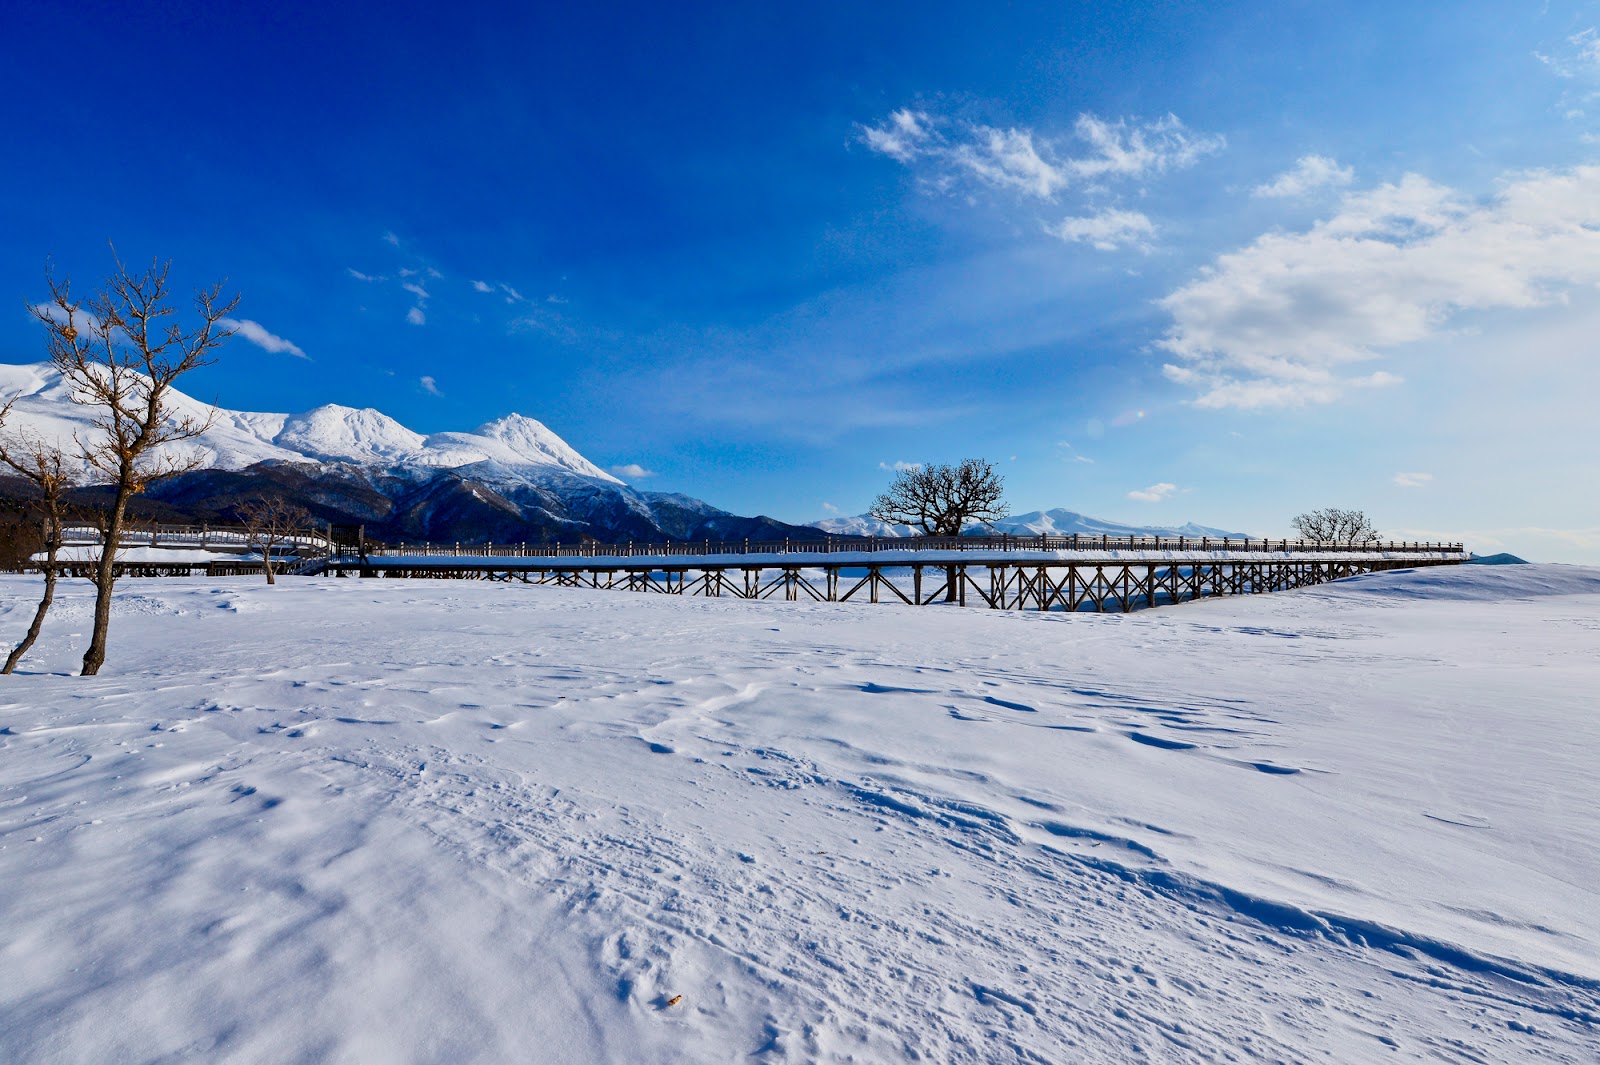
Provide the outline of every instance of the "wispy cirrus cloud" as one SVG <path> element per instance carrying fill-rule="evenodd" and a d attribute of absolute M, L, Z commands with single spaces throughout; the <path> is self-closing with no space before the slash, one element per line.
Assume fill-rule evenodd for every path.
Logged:
<path fill-rule="evenodd" d="M 1567 36 L 1564 42 L 1548 52 L 1534 51 L 1534 56 L 1557 76 L 1566 79 L 1572 79 L 1588 75 L 1600 74 L 1600 32 L 1593 26 Z"/>
<path fill-rule="evenodd" d="M 272 333 L 256 321 L 245 319 L 221 318 L 218 323 L 227 328 L 233 330 L 234 334 L 270 353 L 279 354 L 287 354 L 309 361 L 310 357 L 296 344 Z"/>
<path fill-rule="evenodd" d="M 442 398 L 444 394 L 439 388 L 435 378 L 429 375 L 424 375 L 419 378 L 419 388 L 424 392 L 433 396 Z"/>
<path fill-rule="evenodd" d="M 947 187 L 956 179 L 975 179 L 980 183 L 1049 201 L 1067 187 L 1112 179 L 1138 179 L 1186 167 L 1225 147 L 1224 138 L 1191 131 L 1173 114 L 1155 120 L 1123 119 L 1109 120 L 1088 113 L 1079 116 L 1069 137 L 1049 137 L 1027 128 L 999 127 L 945 118 L 923 111 L 900 109 L 877 124 L 858 126 L 860 140 L 870 149 L 908 166 L 923 167 L 936 187 Z"/>
<path fill-rule="evenodd" d="M 392 273 L 378 273 L 347 267 L 346 274 L 354 280 L 379 286 L 389 291 L 394 278 L 399 280 L 399 289 L 411 296 L 411 305 L 404 316 L 408 323 L 418 326 L 426 324 L 428 302 L 432 297 L 424 281 L 444 281 L 446 275 L 409 247 L 403 245 L 398 235 L 391 230 L 382 233 L 382 240 L 392 248 L 400 249 L 398 255 L 392 252 L 384 253 L 402 261 L 393 268 Z"/>
<path fill-rule="evenodd" d="M 610 472 L 626 480 L 638 480 L 656 476 L 656 473 L 637 463 L 628 463 L 610 467 Z"/>
<path fill-rule="evenodd" d="M 1402 377 L 1385 369 L 1360 374 L 1352 368 L 1442 332 L 1464 311 L 1529 310 L 1561 303 L 1571 290 L 1600 284 L 1600 165 L 1560 171 L 1542 170 L 1509 174 L 1492 200 L 1478 202 L 1414 173 L 1376 188 L 1345 194 L 1332 214 L 1301 232 L 1275 231 L 1217 259 L 1192 280 L 1158 302 L 1172 320 L 1158 347 L 1175 358 L 1163 368 L 1168 378 L 1195 390 L 1197 407 L 1261 408 L 1332 402 L 1353 388 L 1397 385 Z"/>
<path fill-rule="evenodd" d="M 1407 488 L 1417 488 L 1424 487 L 1433 480 L 1433 474 L 1425 472 L 1397 472 L 1392 479 L 1392 483 L 1398 487 Z"/>
<path fill-rule="evenodd" d="M 895 111 L 877 124 L 857 126 L 860 143 L 910 169 L 927 189 L 941 193 L 984 187 L 1047 203 L 1057 202 L 1069 189 L 1078 191 L 1081 199 L 1103 199 L 1115 185 L 1141 181 L 1190 166 L 1225 147 L 1224 138 L 1192 131 L 1172 114 L 1153 120 L 1125 118 L 1112 120 L 1085 113 L 1077 118 L 1070 134 L 1052 136 L 1029 128 L 968 122 L 908 108 Z M 1043 225 L 1044 231 L 1068 243 L 1083 243 L 1105 252 L 1131 247 L 1147 251 L 1158 227 L 1141 211 L 1085 201 L 1088 211 Z"/>
<path fill-rule="evenodd" d="M 891 463 L 882 461 L 878 463 L 878 469 L 897 473 L 921 470 L 924 464 L 919 462 L 910 462 L 902 460 L 897 460 Z"/>
<path fill-rule="evenodd" d="M 1298 198 L 1315 191 L 1348 186 L 1354 179 L 1354 168 L 1339 165 L 1332 157 L 1313 154 L 1301 157 L 1291 169 L 1279 175 L 1274 179 L 1253 189 L 1251 194 L 1258 198 Z"/>

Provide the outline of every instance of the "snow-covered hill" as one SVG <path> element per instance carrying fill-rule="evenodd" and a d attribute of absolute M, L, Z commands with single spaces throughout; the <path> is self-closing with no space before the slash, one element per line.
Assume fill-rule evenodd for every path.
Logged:
<path fill-rule="evenodd" d="M 157 486 L 151 498 L 189 515 L 226 514 L 240 498 L 267 491 L 299 498 L 325 519 L 363 522 L 378 538 L 508 542 L 587 537 L 605 540 L 782 537 L 794 528 L 765 518 L 743 518 L 687 496 L 638 491 L 591 462 L 540 421 L 514 413 L 465 432 L 418 433 L 380 411 L 328 404 L 297 414 L 246 412 L 214 407 L 175 391 L 171 398 L 174 413 L 212 422 L 203 436 L 175 447 L 199 460 L 200 471 Z M 47 364 L 0 366 L 0 401 L 12 400 L 4 431 L 61 442 L 92 431 L 93 409 L 75 404 L 57 371 Z"/>
<path fill-rule="evenodd" d="M 1058 508 L 1045 511 L 1035 511 L 1012 516 L 994 523 L 992 527 L 979 525 L 969 526 L 965 534 L 978 535 L 989 533 L 1017 535 L 1061 535 L 1170 536 L 1243 538 L 1248 534 L 1188 523 L 1177 527 L 1132 525 L 1096 519 L 1070 510 Z M 834 535 L 887 536 L 919 535 L 918 531 L 907 525 L 891 525 L 867 515 L 823 519 L 811 522 L 810 526 Z"/>

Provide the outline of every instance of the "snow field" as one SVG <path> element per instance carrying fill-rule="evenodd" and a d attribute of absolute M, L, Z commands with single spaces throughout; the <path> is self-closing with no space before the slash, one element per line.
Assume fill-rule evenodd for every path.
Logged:
<path fill-rule="evenodd" d="M 874 1061 L 1573 1061 L 1600 1056 L 1600 717 L 1600 572 L 1569 567 L 1469 567 L 1380 574 L 1319 588 L 1123 615 L 1052 615 L 850 604 L 760 603 L 454 582 L 309 579 L 124 581 L 104 674 L 68 677 L 87 637 L 88 586 L 69 581 L 28 674 L 0 682 L 0 1059 L 11 1061 L 467 1062 Z M 37 584 L 0 578 L 0 631 L 21 633 Z"/>

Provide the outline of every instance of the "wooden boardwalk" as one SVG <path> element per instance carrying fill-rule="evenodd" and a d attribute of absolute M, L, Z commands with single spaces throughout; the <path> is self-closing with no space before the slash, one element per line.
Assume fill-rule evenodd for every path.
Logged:
<path fill-rule="evenodd" d="M 822 537 L 807 540 L 622 544 L 371 544 L 336 528 L 328 534 L 307 534 L 291 550 L 296 556 L 288 571 L 372 578 L 447 578 L 753 600 L 890 603 L 921 607 L 940 603 L 1017 610 L 1122 612 L 1202 598 L 1286 590 L 1376 571 L 1462 563 L 1470 557 L 1459 543 L 1384 542 L 1353 546 L 1306 541 L 1197 537 L 1036 536 L 873 538 Z M 123 540 L 121 570 L 134 576 L 241 575 L 260 572 L 260 564 L 237 557 L 249 547 L 243 529 L 160 525 L 129 530 Z M 67 545 L 84 557 L 62 563 L 67 575 L 86 575 L 88 556 L 101 545 L 96 529 L 69 528 Z"/>
<path fill-rule="evenodd" d="M 949 603 L 1013 610 L 1124 611 L 1209 597 L 1285 590 L 1380 570 L 1461 563 L 1469 557 L 1461 544 L 1381 543 L 1352 547 L 1291 540 L 1086 536 L 848 539 L 725 543 L 703 542 L 641 545 L 403 545 L 330 558 L 327 570 L 339 575 L 396 578 L 456 578 L 683 595 L 795 601 L 893 603 L 915 606 Z"/>

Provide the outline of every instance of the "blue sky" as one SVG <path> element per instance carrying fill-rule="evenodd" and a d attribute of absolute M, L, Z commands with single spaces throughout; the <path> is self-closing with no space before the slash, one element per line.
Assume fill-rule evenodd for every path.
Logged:
<path fill-rule="evenodd" d="M 0 360 L 37 361 L 43 348 L 24 306 L 41 295 L 46 262 L 84 285 L 106 272 L 109 240 L 128 258 L 170 257 L 182 286 L 228 277 L 253 328 L 185 389 L 237 409 L 299 411 L 328 401 L 381 409 L 421 432 L 470 428 L 513 409 L 543 420 L 586 455 L 644 488 L 689 492 L 732 510 L 798 521 L 864 510 L 895 464 L 986 456 L 1003 466 L 1014 511 L 1060 506 L 1137 523 L 1203 523 L 1279 535 L 1300 509 L 1359 506 L 1395 535 L 1454 537 L 1540 559 L 1600 562 L 1600 361 L 1600 4 L 1552 3 L 1156 3 L 731 5 L 690 15 L 671 5 L 510 6 L 492 13 L 416 5 L 167 5 L 160 14 L 35 3 L 10 15 L 0 87 L 12 104 L 0 177 L 1 289 L 16 297 L 0 324 Z"/>

